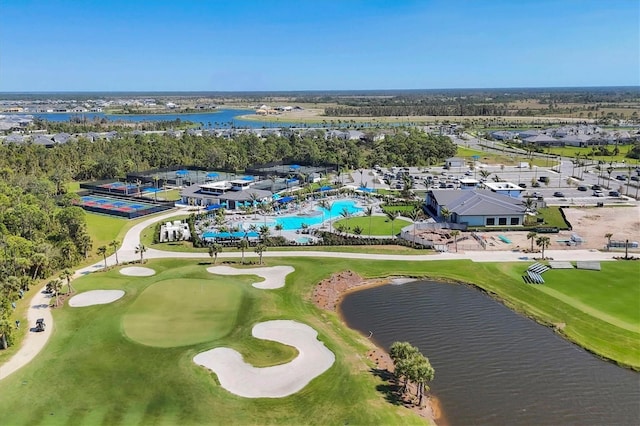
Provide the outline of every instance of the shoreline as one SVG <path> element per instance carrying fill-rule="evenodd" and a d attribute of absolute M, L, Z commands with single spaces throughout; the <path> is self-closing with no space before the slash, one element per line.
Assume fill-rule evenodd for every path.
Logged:
<path fill-rule="evenodd" d="M 357 291 L 393 283 L 397 279 L 404 279 L 400 277 L 393 277 L 366 279 L 351 271 L 343 271 L 335 274 L 317 284 L 312 290 L 311 299 L 315 306 L 323 310 L 332 311 L 337 313 L 343 325 L 348 328 L 341 311 L 340 306 L 344 296 Z M 440 426 L 448 426 L 439 399 L 430 392 L 425 395 L 425 401 L 422 406 L 414 405 L 411 400 L 403 399 L 403 406 L 433 424 Z M 391 359 L 386 350 L 369 340 L 370 349 L 366 352 L 366 358 L 375 365 L 370 371 L 384 380 L 393 383 L 392 376 L 394 367 Z"/>

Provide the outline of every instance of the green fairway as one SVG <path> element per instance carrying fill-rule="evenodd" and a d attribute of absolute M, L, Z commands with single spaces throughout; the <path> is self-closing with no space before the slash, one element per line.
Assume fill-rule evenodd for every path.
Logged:
<path fill-rule="evenodd" d="M 587 313 L 611 323 L 616 326 L 640 333 L 640 287 L 637 280 L 630 279 L 630 276 L 640 277 L 640 263 L 634 262 L 601 262 L 602 271 L 578 270 L 567 269 L 551 270 L 544 274 L 545 285 L 534 287 L 575 306 Z"/>
<path fill-rule="evenodd" d="M 123 328 L 128 337 L 142 344 L 159 347 L 169 347 L 189 345 L 218 339 L 228 334 L 234 327 L 241 300 L 242 292 L 237 281 L 230 277 L 213 277 L 209 280 L 179 279 L 161 281 L 145 289 L 137 298 L 123 317 Z"/>
<path fill-rule="evenodd" d="M 369 371 L 371 367 L 364 355 L 372 345 L 368 339 L 346 328 L 336 313 L 318 310 L 309 300 L 309 295 L 316 283 L 338 271 L 351 270 L 365 277 L 410 276 L 474 283 L 508 306 L 556 329 L 561 334 L 594 352 L 640 370 L 640 333 L 617 325 L 638 324 L 637 264 L 633 262 L 602 262 L 602 271 L 550 271 L 544 275 L 549 284 L 538 286 L 525 284 L 521 277 L 528 263 L 474 263 L 467 260 L 424 262 L 358 260 L 345 258 L 269 258 L 267 267 L 279 264 L 294 266 L 295 272 L 288 277 L 286 288 L 269 291 L 256 289 L 249 284 L 256 280 L 253 276 L 217 277 L 205 271 L 208 265 L 189 259 L 151 260 L 146 264 L 158 273 L 151 277 L 129 277 L 119 274 L 118 268 L 80 278 L 74 283 L 78 293 L 90 289 L 124 289 L 127 295 L 115 303 L 84 308 L 61 307 L 53 310 L 55 325 L 53 334 L 44 351 L 32 362 L 3 381 L 0 396 L 0 424 L 22 425 L 45 424 L 383 424 L 419 424 L 424 421 L 412 413 L 385 400 L 385 394 L 378 390 L 384 383 Z M 273 342 L 251 338 L 251 328 L 255 323 L 271 319 L 292 319 L 309 325 L 318 331 L 320 340 L 337 356 L 335 364 L 298 393 L 286 398 L 249 399 L 235 396 L 220 387 L 214 374 L 193 364 L 194 354 L 216 347 L 230 347 L 242 353 L 246 361 L 258 366 L 281 364 L 296 356 L 296 349 Z M 158 328 L 173 332 L 177 330 L 170 317 L 186 316 L 197 326 L 214 329 L 202 331 L 184 327 L 195 343 L 177 347 L 157 347 L 140 344 L 127 338 L 127 316 L 134 312 L 145 312 L 156 317 L 167 316 L 157 321 Z M 178 336 L 157 336 L 175 346 Z M 233 319 L 221 318 L 215 307 L 226 311 Z M 202 310 L 211 310 L 213 320 L 206 318 Z M 198 299 L 201 284 L 206 296 Z M 154 335 L 155 331 L 147 329 L 144 336 Z M 580 288 L 575 283 L 579 280 L 585 281 Z M 224 300 L 208 301 L 213 296 Z"/>
<path fill-rule="evenodd" d="M 346 218 L 334 221 L 333 226 L 336 229 L 340 229 L 341 225 L 346 233 L 354 234 L 354 231 L 358 226 L 362 231 L 360 235 L 365 236 L 369 235 L 378 236 L 390 236 L 398 234 L 402 228 L 412 223 L 412 222 L 397 217 L 392 223 L 386 216 L 373 216 L 369 217 L 363 216 L 357 216 L 359 217 Z"/>

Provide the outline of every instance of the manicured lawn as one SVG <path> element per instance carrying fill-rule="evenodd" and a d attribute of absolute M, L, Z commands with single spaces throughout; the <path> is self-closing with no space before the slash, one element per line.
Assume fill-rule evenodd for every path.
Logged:
<path fill-rule="evenodd" d="M 145 265 L 158 271 L 154 277 L 123 277 L 115 268 L 105 273 L 95 273 L 77 280 L 75 286 L 79 292 L 89 289 L 125 289 L 126 296 L 113 304 L 82 308 L 62 307 L 54 310 L 55 327 L 53 335 L 45 350 L 30 364 L 3 381 L 0 396 L 0 424 L 22 425 L 47 424 L 320 424 L 423 424 L 423 420 L 400 407 L 388 403 L 376 388 L 382 382 L 371 373 L 363 358 L 370 344 L 365 338 L 341 326 L 337 314 L 320 312 L 305 298 L 311 286 L 337 268 L 344 269 L 346 265 L 340 261 L 329 264 L 329 269 L 314 267 L 314 261 L 292 262 L 296 270 L 282 290 L 268 291 L 255 289 L 250 284 L 256 277 L 223 277 L 228 284 L 238 288 L 242 295 L 241 307 L 236 311 L 235 326 L 227 335 L 189 346 L 162 348 L 143 345 L 128 339 L 122 329 L 123 319 L 143 293 L 155 283 L 170 280 L 215 280 L 214 276 L 206 272 L 206 266 L 194 260 L 173 260 L 150 261 Z M 258 366 L 274 365 L 286 362 L 297 355 L 292 347 L 251 337 L 251 327 L 258 322 L 278 318 L 299 320 L 315 328 L 321 340 L 336 354 L 336 362 L 328 371 L 315 379 L 301 391 L 287 398 L 248 399 L 235 396 L 220 387 L 214 374 L 194 364 L 192 359 L 195 354 L 219 346 L 231 347 L 242 353 L 246 361 Z M 182 297 L 181 287 L 175 286 L 174 300 Z"/>
<path fill-rule="evenodd" d="M 610 161 L 618 162 L 625 161 L 631 164 L 638 164 L 639 161 L 624 157 L 632 147 L 632 145 L 618 145 L 619 153 L 616 155 L 602 156 L 596 155 L 592 155 L 592 147 L 555 147 L 549 148 L 544 151 L 555 155 L 559 155 L 563 157 L 575 158 L 578 156 L 582 157 L 587 156 L 596 161 L 601 160 L 607 162 L 612 162 Z M 606 145 L 605 148 L 612 153 L 615 148 L 615 145 Z"/>
<path fill-rule="evenodd" d="M 456 155 L 466 159 L 468 163 L 473 160 L 473 156 L 479 156 L 482 163 L 491 164 L 517 165 L 521 162 L 526 162 L 538 166 L 553 166 L 558 163 L 553 160 L 548 160 L 544 158 L 537 158 L 535 157 L 532 159 L 525 156 L 516 156 L 515 154 L 490 152 L 486 151 L 481 151 L 469 148 L 458 146 Z M 456 172 L 461 168 L 453 168 Z M 464 167 L 461 169 L 465 170 L 469 167 Z"/>
<path fill-rule="evenodd" d="M 383 206 L 382 208 L 385 213 L 388 212 L 399 212 L 401 215 L 410 213 L 419 207 L 417 207 L 414 205 L 394 205 L 392 206 Z"/>
<path fill-rule="evenodd" d="M 399 218 L 395 219 L 392 228 L 392 223 L 387 217 L 379 216 L 364 217 L 358 216 L 359 217 L 346 218 L 335 221 L 333 225 L 336 230 L 339 225 L 343 226 L 346 232 L 353 234 L 356 227 L 362 228 L 362 236 L 370 235 L 377 236 L 390 236 L 393 234 L 398 234 L 402 228 L 412 223 L 412 222 Z"/>
<path fill-rule="evenodd" d="M 538 209 L 536 218 L 542 218 L 544 222 L 540 223 L 534 223 L 533 225 L 537 226 L 552 227 L 557 227 L 560 229 L 568 229 L 568 226 L 562 215 L 560 207 L 556 206 L 548 206 L 550 207 L 542 208 Z"/>
<path fill-rule="evenodd" d="M 123 326 L 126 335 L 133 340 L 146 345 L 160 347 L 184 346 L 218 339 L 227 335 L 233 329 L 241 301 L 242 291 L 236 279 L 212 275 L 212 279 L 177 279 L 160 281 L 146 288 L 133 303 L 123 317 Z"/>
<path fill-rule="evenodd" d="M 577 270 L 550 270 L 544 274 L 545 285 L 534 287 L 557 297 L 556 291 L 567 297 L 569 302 L 575 305 L 580 304 L 581 308 L 592 315 L 597 316 L 621 327 L 627 327 L 640 333 L 640 286 L 637 281 L 632 280 L 628 275 L 640 277 L 640 262 L 601 262 L 602 271 Z M 638 303 L 629 303 L 634 301 Z"/>
<path fill-rule="evenodd" d="M 118 217 L 86 212 L 85 216 L 87 224 L 87 230 L 93 241 L 93 251 L 95 252 L 97 248 L 103 245 L 107 245 L 112 241 L 117 238 L 125 226 L 129 224 L 130 220 Z"/>
<path fill-rule="evenodd" d="M 640 334 L 618 326 L 545 291 L 544 287 L 524 284 L 521 277 L 528 263 L 476 263 L 465 261 L 414 262 L 311 258 L 269 259 L 267 266 L 286 264 L 296 268 L 283 289 L 268 291 L 255 289 L 249 284 L 256 280 L 251 276 L 225 277 L 222 282 L 236 287 L 242 300 L 232 330 L 208 341 L 180 347 L 160 348 L 140 344 L 127 338 L 123 330 L 123 320 L 150 287 L 167 281 L 192 280 L 197 284 L 201 280 L 218 282 L 199 261 L 186 259 L 151 260 L 146 264 L 158 273 L 152 277 L 124 277 L 115 268 L 105 273 L 95 273 L 77 280 L 75 286 L 79 292 L 90 289 L 125 289 L 126 296 L 113 304 L 82 308 L 61 307 L 53 311 L 55 322 L 54 334 L 44 351 L 30 364 L 3 381 L 0 396 L 0 424 L 212 424 L 418 424 L 423 421 L 402 408 L 386 402 L 384 394 L 376 389 L 383 384 L 370 371 L 364 356 L 371 342 L 343 325 L 337 314 L 318 310 L 308 299 L 314 284 L 338 271 L 351 270 L 366 277 L 380 277 L 396 275 L 473 282 L 515 310 L 526 314 L 545 324 L 562 324 L 558 332 L 600 354 L 640 369 Z M 215 375 L 195 365 L 191 359 L 196 353 L 220 346 L 228 346 L 240 351 L 247 361 L 261 366 L 279 364 L 295 356 L 292 348 L 272 342 L 254 339 L 250 335 L 252 324 L 278 318 L 301 321 L 317 330 L 320 338 L 336 355 L 336 363 L 297 394 L 281 399 L 252 399 L 236 397 L 219 386 Z M 568 277 L 548 275 L 550 289 L 621 321 L 637 323 L 637 289 L 638 265 L 633 262 L 602 262 L 602 272 L 583 271 L 600 277 L 587 279 L 592 292 L 569 287 L 572 271 L 566 271 Z M 174 299 L 184 297 L 181 286 L 174 285 L 163 289 L 161 293 Z M 187 304 L 158 301 L 173 309 L 183 309 Z M 617 302 L 599 300 L 621 296 Z"/>

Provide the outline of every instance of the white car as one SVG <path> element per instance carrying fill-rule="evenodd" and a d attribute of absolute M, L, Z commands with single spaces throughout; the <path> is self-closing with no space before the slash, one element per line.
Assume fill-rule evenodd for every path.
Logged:
<path fill-rule="evenodd" d="M 605 197 L 605 195 L 603 191 L 597 190 L 595 191 L 593 191 L 593 196 L 598 197 Z"/>

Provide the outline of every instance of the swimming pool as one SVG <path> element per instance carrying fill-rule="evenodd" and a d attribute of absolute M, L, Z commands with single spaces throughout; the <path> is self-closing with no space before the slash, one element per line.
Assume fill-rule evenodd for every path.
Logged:
<path fill-rule="evenodd" d="M 356 206 L 356 202 L 352 200 L 342 200 L 333 202 L 330 210 L 315 207 L 317 214 L 309 215 L 293 215 L 278 217 L 275 218 L 275 223 L 272 225 L 278 224 L 282 225 L 283 230 L 297 230 L 302 228 L 304 224 L 309 226 L 321 224 L 325 220 L 340 218 L 341 212 L 345 209 L 352 215 L 356 215 L 364 210 Z"/>

